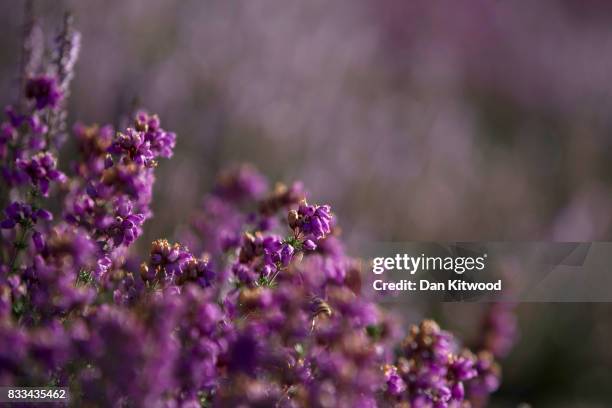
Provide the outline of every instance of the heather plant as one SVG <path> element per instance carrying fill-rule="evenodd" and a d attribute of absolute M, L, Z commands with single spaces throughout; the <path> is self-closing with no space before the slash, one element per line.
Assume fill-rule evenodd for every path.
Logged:
<path fill-rule="evenodd" d="M 35 63 L 42 43 L 34 41 L 35 23 L 27 25 L 19 102 L 7 108 L 0 141 L 3 207 L 0 279 L 0 384 L 19 386 L 64 386 L 70 388 L 73 406 L 161 407 L 238 406 L 267 407 L 466 407 L 483 405 L 500 384 L 500 369 L 496 359 L 507 352 L 516 331 L 510 309 L 495 305 L 483 326 L 483 341 L 475 352 L 465 349 L 457 338 L 429 319 L 411 327 L 404 337 L 398 319 L 361 294 L 359 262 L 345 253 L 336 217 L 329 205 L 309 203 L 302 183 L 269 187 L 268 181 L 251 166 L 238 166 L 220 174 L 217 184 L 191 219 L 191 230 L 179 236 L 181 242 L 161 238 L 151 243 L 150 252 L 140 258 L 132 249 L 146 222 L 154 216 L 151 207 L 156 166 L 172 156 L 177 136 L 163 129 L 159 117 L 139 110 L 130 126 L 117 131 L 109 126 L 75 124 L 70 136 L 65 135 L 66 100 L 79 46 L 79 37 L 68 16 L 47 62 Z M 58 161 L 60 147 L 67 138 L 78 147 L 78 160 L 66 163 Z"/>

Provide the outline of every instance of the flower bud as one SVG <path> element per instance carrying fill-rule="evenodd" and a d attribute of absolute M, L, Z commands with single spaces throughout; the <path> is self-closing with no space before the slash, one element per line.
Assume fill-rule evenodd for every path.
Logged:
<path fill-rule="evenodd" d="M 308 239 L 303 242 L 303 248 L 307 250 L 312 251 L 316 249 L 317 247 L 317 245 L 310 239 Z"/>
<path fill-rule="evenodd" d="M 287 217 L 287 220 L 290 228 L 295 229 L 298 225 L 299 216 L 297 211 L 295 210 L 290 210 Z"/>
<path fill-rule="evenodd" d="M 150 280 L 154 277 L 151 276 L 149 268 L 146 263 L 143 262 L 140 267 L 140 272 L 141 278 L 145 281 Z"/>

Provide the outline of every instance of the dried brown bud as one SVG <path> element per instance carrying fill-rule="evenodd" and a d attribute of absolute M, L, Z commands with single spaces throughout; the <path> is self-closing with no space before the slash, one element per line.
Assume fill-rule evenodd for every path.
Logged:
<path fill-rule="evenodd" d="M 256 237 L 252 234 L 247 231 L 244 235 L 244 242 L 240 250 L 239 259 L 241 263 L 247 263 L 256 256 L 256 243 L 255 245 Z"/>
<path fill-rule="evenodd" d="M 142 279 L 145 280 L 145 281 L 149 279 L 149 269 L 146 263 L 143 262 L 140 267 L 140 274 Z"/>
<path fill-rule="evenodd" d="M 298 225 L 299 216 L 297 211 L 295 210 L 290 210 L 288 214 L 287 219 L 289 226 L 291 229 L 295 229 Z"/>

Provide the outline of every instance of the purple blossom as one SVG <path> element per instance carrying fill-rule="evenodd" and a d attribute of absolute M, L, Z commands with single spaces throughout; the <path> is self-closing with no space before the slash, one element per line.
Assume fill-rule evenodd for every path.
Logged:
<path fill-rule="evenodd" d="M 468 384 L 468 391 L 472 394 L 478 397 L 485 396 L 497 390 L 499 387 L 501 380 L 501 370 L 492 353 L 488 351 L 484 350 L 477 354 L 474 367 L 478 375 Z"/>
<path fill-rule="evenodd" d="M 64 183 L 66 180 L 66 175 L 57 169 L 57 159 L 49 152 L 41 152 L 28 159 L 17 159 L 16 163 L 17 167 L 24 171 L 29 177 L 33 185 L 38 187 L 43 196 L 48 196 L 50 184 L 52 182 Z"/>
<path fill-rule="evenodd" d="M 53 218 L 52 214 L 48 211 L 42 208 L 34 209 L 31 205 L 21 202 L 13 202 L 4 210 L 5 218 L 0 224 L 1 228 L 8 229 L 13 229 L 16 225 L 27 226 L 32 226 L 36 224 L 39 219 L 47 221 L 51 221 Z"/>
<path fill-rule="evenodd" d="M 131 245 L 140 234 L 142 225 L 145 219 L 144 214 L 134 213 L 132 203 L 123 197 L 122 197 L 114 203 L 115 211 L 115 216 L 113 221 L 107 228 L 107 234 L 112 240 L 115 247 L 122 245 L 127 246 Z"/>
<path fill-rule="evenodd" d="M 332 218 L 330 206 L 328 205 L 319 206 L 315 205 L 309 205 L 305 200 L 300 203 L 297 211 L 293 210 L 289 213 L 288 218 L 289 226 L 308 237 L 311 237 L 316 240 L 322 239 L 331 232 L 331 226 Z"/>
<path fill-rule="evenodd" d="M 181 274 L 177 279 L 177 283 L 182 284 L 189 282 L 194 282 L 203 287 L 208 287 L 212 285 L 213 281 L 217 274 L 212 268 L 208 259 L 199 259 L 192 257 L 187 260 L 182 269 Z"/>
<path fill-rule="evenodd" d="M 125 132 L 118 134 L 113 144 L 109 149 L 109 152 L 120 155 L 134 162 L 139 165 L 152 166 L 154 162 L 155 155 L 151 149 L 150 142 L 144 140 L 144 136 L 143 132 L 139 132 L 129 127 Z"/>
<path fill-rule="evenodd" d="M 143 112 L 139 112 L 136 117 L 135 128 L 129 128 L 124 132 L 118 133 L 113 143 L 109 148 L 109 152 L 115 154 L 120 155 L 124 160 L 128 160 L 142 166 L 151 167 L 155 166 L 157 157 L 168 158 L 172 156 L 175 145 L 176 134 L 165 131 L 159 127 L 160 123 L 157 116 L 149 116 Z"/>
<path fill-rule="evenodd" d="M 183 273 L 184 269 L 189 261 L 193 258 L 190 252 L 179 244 L 171 244 L 166 240 L 157 240 L 152 243 L 149 261 L 149 263 L 141 265 L 141 275 L 144 280 L 169 283 L 180 277 Z"/>
<path fill-rule="evenodd" d="M 317 247 L 317 246 L 312 240 L 308 239 L 304 241 L 303 244 L 304 249 L 308 250 L 309 251 L 314 251 Z"/>
<path fill-rule="evenodd" d="M 451 334 L 440 329 L 434 321 L 426 320 L 418 326 L 412 326 L 408 335 L 402 343 L 403 354 L 398 360 L 396 364 L 399 373 L 406 384 L 408 392 L 402 397 L 411 404 L 417 406 L 433 406 L 449 407 L 464 400 L 466 384 L 472 387 L 476 382 L 480 383 L 480 373 L 478 369 L 478 359 L 468 351 L 461 351 L 457 342 Z"/>
<path fill-rule="evenodd" d="M 328 205 L 318 206 L 309 205 L 304 202 L 302 202 L 298 210 L 298 214 L 303 218 L 300 226 L 304 233 L 313 235 L 317 239 L 321 239 L 331 232 L 331 224 L 330 226 L 331 218 L 330 208 Z"/>
<path fill-rule="evenodd" d="M 281 264 L 285 267 L 289 265 L 295 252 L 295 249 L 290 244 L 284 243 L 280 251 L 279 256 L 279 260 Z"/>
<path fill-rule="evenodd" d="M 390 365 L 386 365 L 384 369 L 385 376 L 386 380 L 387 392 L 392 395 L 395 396 L 401 395 L 406 389 L 406 385 L 402 378 L 398 375 L 396 367 Z"/>
<path fill-rule="evenodd" d="M 52 108 L 52 109 L 57 107 L 62 98 L 63 94 L 55 77 L 48 75 L 41 75 L 29 79 L 26 84 L 25 94 L 28 99 L 34 100 L 36 109 L 41 110 L 47 107 Z"/>
<path fill-rule="evenodd" d="M 159 157 L 168 158 L 172 157 L 176 141 L 176 136 L 174 133 L 163 130 L 160 126 L 160 121 L 158 115 L 148 115 L 145 111 L 141 111 L 136 114 L 136 129 L 143 133 L 142 141 L 147 144 L 155 157 Z"/>

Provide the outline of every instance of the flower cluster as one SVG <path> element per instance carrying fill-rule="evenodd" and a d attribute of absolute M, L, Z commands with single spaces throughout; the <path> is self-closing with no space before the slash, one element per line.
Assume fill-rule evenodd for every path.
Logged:
<path fill-rule="evenodd" d="M 20 158 L 16 160 L 16 166 L 27 174 L 29 177 L 33 186 L 37 187 L 43 196 L 47 196 L 49 191 L 50 182 L 57 182 L 62 183 L 66 181 L 66 176 L 57 169 L 57 162 L 55 156 L 48 152 L 40 152 L 27 159 L 22 159 Z"/>
<path fill-rule="evenodd" d="M 96 268 L 96 277 L 100 278 L 105 274 L 110 262 L 109 258 L 114 258 L 127 249 L 141 234 L 144 221 L 152 215 L 150 205 L 156 160 L 161 157 L 170 157 L 175 143 L 175 135 L 162 129 L 157 116 L 139 112 L 136 116 L 133 128 L 129 128 L 124 132 L 117 132 L 115 136 L 111 127 L 87 127 L 79 124 L 75 129 L 80 150 L 83 156 L 82 161 L 74 166 L 77 177 L 73 180 L 71 190 L 66 199 L 64 218 L 69 223 L 87 230 L 100 247 L 100 252 L 104 255 Z"/>
<path fill-rule="evenodd" d="M 61 68 L 30 78 L 24 91 L 28 103 L 16 110 L 12 107 L 3 126 L 0 149 L 5 205 L 0 248 L 0 379 L 1 385 L 58 385 L 70 387 L 75 406 L 194 407 L 198 406 L 359 407 L 394 406 L 427 407 L 466 407 L 483 400 L 500 385 L 500 371 L 495 358 L 507 352 L 515 331 L 506 309 L 496 308 L 485 324 L 486 337 L 476 355 L 461 346 L 458 340 L 429 320 L 411 328 L 402 342 L 400 322 L 361 293 L 359 263 L 345 254 L 331 206 L 308 204 L 302 184 L 269 186 L 264 177 L 250 166 L 240 166 L 222 173 L 216 185 L 192 219 L 191 230 L 178 234 L 182 243 L 156 239 L 144 260 L 131 250 L 146 221 L 152 217 L 151 205 L 154 171 L 159 159 L 172 157 L 176 135 L 161 128 L 159 117 L 138 111 L 132 126 L 118 133 L 110 127 L 75 125 L 73 137 L 81 156 L 61 173 L 50 141 L 57 117 L 51 114 L 68 94 L 66 87 L 74 61 L 67 50 L 60 49 Z"/>
<path fill-rule="evenodd" d="M 155 167 L 157 157 L 162 157 L 167 158 L 172 156 L 174 146 L 176 137 L 174 133 L 167 132 L 160 128 L 159 118 L 156 115 L 150 116 L 143 112 L 139 112 L 136 117 L 135 128 L 129 128 L 123 133 L 119 133 L 108 151 L 119 156 L 121 161 L 125 163 L 134 163 L 140 166 Z"/>
<path fill-rule="evenodd" d="M 148 263 L 143 263 L 140 268 L 140 274 L 143 281 L 150 285 L 171 285 L 176 284 L 183 285 L 189 282 L 196 284 L 201 287 L 210 287 L 216 274 L 209 262 L 207 258 L 198 258 L 193 256 L 188 249 L 178 244 L 171 245 L 167 240 L 160 239 L 153 242 Z"/>
<path fill-rule="evenodd" d="M 25 91 L 26 97 L 34 101 L 36 109 L 40 110 L 48 107 L 53 108 L 57 107 L 63 95 L 60 89 L 56 79 L 54 76 L 46 75 L 42 75 L 31 78 L 27 83 Z"/>
<path fill-rule="evenodd" d="M 323 238 L 331 232 L 331 225 L 330 225 L 332 218 L 330 212 L 330 207 L 326 205 L 321 206 L 309 205 L 304 201 L 300 203 L 298 210 L 292 210 L 289 214 L 288 219 L 290 227 L 316 240 Z M 315 244 L 309 239 L 311 247 Z"/>
<path fill-rule="evenodd" d="M 417 407 L 460 407 L 465 398 L 465 384 L 478 377 L 475 359 L 468 350 L 459 351 L 457 342 L 451 334 L 440 329 L 436 323 L 430 320 L 425 320 L 420 325 L 411 327 L 408 335 L 401 343 L 401 353 L 395 366 L 386 367 L 387 391 L 393 399 L 404 400 Z"/>
<path fill-rule="evenodd" d="M 18 225 L 32 225 L 36 224 L 37 220 L 40 219 L 51 221 L 53 217 L 51 213 L 44 209 L 33 209 L 32 206 L 21 202 L 13 202 L 4 210 L 6 218 L 0 225 L 2 228 L 11 229 Z"/>

